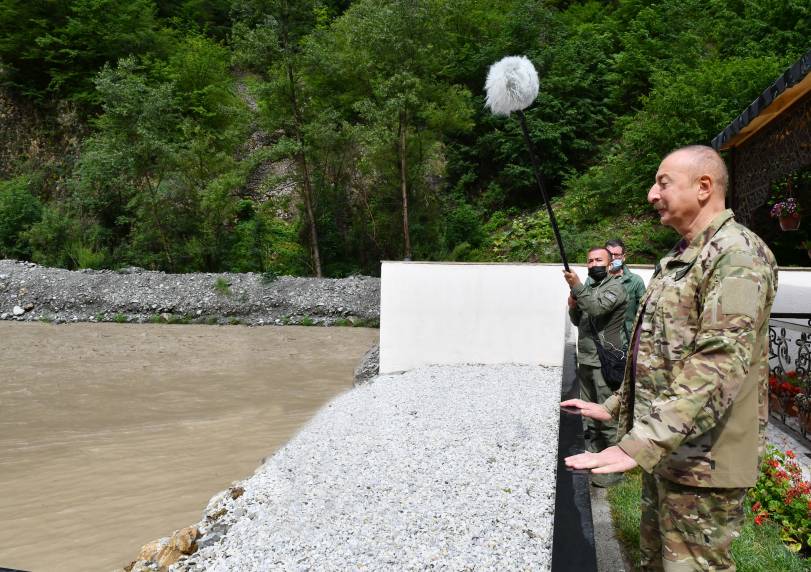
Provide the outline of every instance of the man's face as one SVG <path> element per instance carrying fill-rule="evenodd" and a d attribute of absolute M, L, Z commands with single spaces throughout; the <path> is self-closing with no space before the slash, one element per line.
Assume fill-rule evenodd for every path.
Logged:
<path fill-rule="evenodd" d="M 588 253 L 587 265 L 589 269 L 595 266 L 607 266 L 609 257 L 608 251 L 604 249 L 596 249 Z"/>
<path fill-rule="evenodd" d="M 621 246 L 609 246 L 605 249 L 608 251 L 611 260 L 620 260 L 624 262 L 625 258 L 625 254 Z"/>
<path fill-rule="evenodd" d="M 660 165 L 656 175 L 655 182 L 648 194 L 648 200 L 658 212 L 662 224 L 673 228 L 678 231 L 688 228 L 697 215 L 700 209 L 700 204 L 698 200 L 698 184 L 693 177 L 690 159 L 687 154 L 676 152 L 665 158 Z"/>

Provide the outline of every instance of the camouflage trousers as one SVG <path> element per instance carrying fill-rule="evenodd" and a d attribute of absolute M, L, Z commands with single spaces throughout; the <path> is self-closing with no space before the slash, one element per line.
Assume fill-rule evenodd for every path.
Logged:
<path fill-rule="evenodd" d="M 730 554 L 731 543 L 739 534 L 744 520 L 743 503 L 747 488 L 703 488 L 686 486 L 671 482 L 654 474 L 643 473 L 642 486 L 640 543 L 642 570 L 647 571 L 681 572 L 704 571 L 732 571 L 736 569 Z"/>
<path fill-rule="evenodd" d="M 595 403 L 602 403 L 613 393 L 604 380 L 599 367 L 579 364 L 576 371 L 580 384 L 580 399 Z M 590 436 L 586 443 L 587 450 L 593 452 L 599 452 L 608 447 L 615 445 L 617 440 L 616 421 L 603 422 L 584 417 L 584 428 Z"/>

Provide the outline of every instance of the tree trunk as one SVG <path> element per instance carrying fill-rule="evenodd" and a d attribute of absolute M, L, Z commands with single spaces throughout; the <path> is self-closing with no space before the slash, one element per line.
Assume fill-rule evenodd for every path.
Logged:
<path fill-rule="evenodd" d="M 290 100 L 294 123 L 294 137 L 299 145 L 299 151 L 296 158 L 301 171 L 302 181 L 302 197 L 307 215 L 307 221 L 309 229 L 311 256 L 316 277 L 323 277 L 320 256 L 317 228 L 314 214 L 313 193 L 302 133 L 301 127 L 303 122 L 300 109 L 298 104 L 294 72 L 292 62 L 292 51 L 290 47 L 287 28 L 287 2 L 283 5 L 284 11 L 282 27 L 282 46 L 286 61 L 285 64 L 290 92 Z"/>
<path fill-rule="evenodd" d="M 401 110 L 399 125 L 399 151 L 400 157 L 401 187 L 403 211 L 404 258 L 411 260 L 412 255 L 409 230 L 408 213 L 407 178 L 406 138 L 407 120 L 407 113 Z"/>
<path fill-rule="evenodd" d="M 308 166 L 305 153 L 301 151 L 298 157 L 299 166 L 302 174 L 302 193 L 305 204 L 310 234 L 311 252 L 315 273 L 318 278 L 323 277 L 321 265 L 317 230 L 315 219 L 312 196 L 312 190 Z"/>
<path fill-rule="evenodd" d="M 146 174 L 143 179 L 150 194 L 149 204 L 152 215 L 160 236 L 163 247 L 164 253 L 169 264 L 168 270 L 171 272 L 175 270 L 174 262 L 169 244 L 166 231 L 162 222 L 161 216 L 157 208 L 158 195 L 157 192 L 162 179 L 158 179 L 157 183 L 153 187 L 149 174 Z"/>

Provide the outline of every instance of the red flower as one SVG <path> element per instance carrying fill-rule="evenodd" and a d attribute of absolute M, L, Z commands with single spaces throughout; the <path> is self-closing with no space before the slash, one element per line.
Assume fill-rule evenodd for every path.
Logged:
<path fill-rule="evenodd" d="M 768 463 L 771 467 L 775 468 L 779 467 L 780 464 L 779 463 L 776 459 L 770 459 L 769 458 Z"/>
<path fill-rule="evenodd" d="M 752 505 L 752 511 L 759 511 L 761 507 L 761 503 L 758 501 Z"/>
<path fill-rule="evenodd" d="M 785 452 L 787 457 L 794 459 L 792 458 L 796 458 L 796 456 L 793 450 L 786 450 Z"/>
<path fill-rule="evenodd" d="M 754 518 L 754 522 L 758 525 L 762 525 L 763 521 L 767 518 L 767 513 L 760 513 Z"/>

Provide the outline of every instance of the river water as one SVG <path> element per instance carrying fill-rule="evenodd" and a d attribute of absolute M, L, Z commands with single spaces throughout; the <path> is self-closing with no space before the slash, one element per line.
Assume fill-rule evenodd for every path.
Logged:
<path fill-rule="evenodd" d="M 351 387 L 353 369 L 365 351 L 377 340 L 378 330 L 358 328 L 208 326 L 103 324 L 60 325 L 0 322 L 0 566 L 33 571 L 110 571 L 134 560 L 141 545 L 198 521 L 210 497 L 236 480 L 250 476 L 263 458 L 278 449 L 328 400 Z"/>

